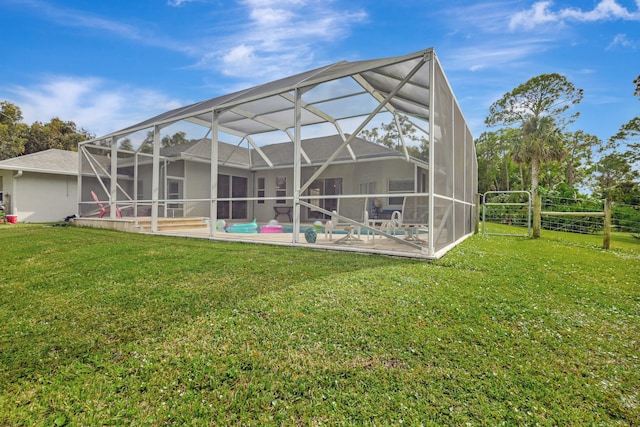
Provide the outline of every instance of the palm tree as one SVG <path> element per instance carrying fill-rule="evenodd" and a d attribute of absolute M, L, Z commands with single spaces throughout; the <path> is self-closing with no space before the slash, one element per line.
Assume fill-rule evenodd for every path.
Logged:
<path fill-rule="evenodd" d="M 534 198 L 533 237 L 540 237 L 540 208 L 537 195 L 540 169 L 541 164 L 553 160 L 562 160 L 566 154 L 562 146 L 562 129 L 577 117 L 577 112 L 567 119 L 564 117 L 568 109 L 582 100 L 583 94 L 582 89 L 578 89 L 563 76 L 554 73 L 541 75 L 533 78 L 513 90 L 491 105 L 489 116 L 485 119 L 485 123 L 490 126 L 500 124 L 509 126 L 517 125 L 520 131 L 520 135 L 514 148 L 514 160 L 531 165 L 531 191 Z"/>
<path fill-rule="evenodd" d="M 517 163 L 524 164 L 529 164 L 531 167 L 531 190 L 534 201 L 533 232 L 533 237 L 540 237 L 540 232 L 541 218 L 540 207 L 537 200 L 540 168 L 543 163 L 555 161 L 563 161 L 567 154 L 563 141 L 563 135 L 560 129 L 556 126 L 552 117 L 548 116 L 544 116 L 539 118 L 535 117 L 524 123 L 522 127 L 522 134 L 520 138 L 516 139 L 513 150 L 513 158 Z"/>

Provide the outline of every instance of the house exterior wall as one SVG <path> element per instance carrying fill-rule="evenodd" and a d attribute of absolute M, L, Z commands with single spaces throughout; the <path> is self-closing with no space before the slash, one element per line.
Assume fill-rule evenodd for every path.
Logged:
<path fill-rule="evenodd" d="M 400 159 L 387 159 L 385 160 L 331 165 L 324 172 L 320 178 L 342 178 L 342 195 L 360 194 L 362 184 L 375 183 L 377 193 L 387 193 L 390 181 L 415 181 L 415 165 Z M 271 198 L 276 197 L 276 177 L 286 177 L 287 187 L 287 197 L 292 197 L 293 191 L 293 169 L 271 169 L 269 170 L 260 170 L 255 173 L 253 186 L 257 188 L 258 178 L 265 178 L 265 198 Z M 275 216 L 274 206 L 293 206 L 292 201 L 288 200 L 282 204 L 276 204 L 274 200 L 266 200 L 262 203 L 254 202 L 254 217 L 263 221 L 271 219 Z M 302 181 L 305 182 L 315 171 L 315 167 L 307 167 L 302 169 Z M 384 198 L 382 209 L 395 210 L 401 209 L 402 205 L 388 205 L 388 198 Z M 307 220 L 305 209 L 301 210 L 302 221 Z M 277 219 L 282 222 L 286 216 L 282 215 Z"/>
<path fill-rule="evenodd" d="M 185 199 L 209 199 L 210 195 L 211 181 L 211 169 L 209 164 L 198 162 L 187 162 L 185 168 Z M 187 202 L 185 208 L 185 217 L 208 217 L 210 214 L 209 202 L 202 202 L 194 201 L 192 202 Z"/>
<path fill-rule="evenodd" d="M 18 178 L 13 178 L 13 174 L 10 174 L 11 180 L 3 179 L 6 192 L 10 192 L 11 213 L 17 215 L 19 222 L 50 222 L 59 221 L 70 215 L 75 214 L 77 210 L 77 176 L 25 172 Z"/>
<path fill-rule="evenodd" d="M 211 172 L 210 165 L 206 163 L 186 161 L 184 166 L 185 192 L 184 197 L 187 199 L 210 199 L 211 177 Z M 248 187 L 247 192 L 247 197 L 255 197 L 253 178 L 253 174 L 249 171 L 242 169 L 222 166 L 218 168 L 218 174 L 222 174 L 227 175 L 246 178 Z M 196 217 L 200 216 L 207 217 L 210 215 L 210 207 L 208 201 L 189 201 L 185 203 L 185 216 L 190 217 Z M 256 214 L 254 211 L 255 205 L 255 201 L 249 201 L 248 204 L 247 214 L 245 219 L 252 219 Z"/>

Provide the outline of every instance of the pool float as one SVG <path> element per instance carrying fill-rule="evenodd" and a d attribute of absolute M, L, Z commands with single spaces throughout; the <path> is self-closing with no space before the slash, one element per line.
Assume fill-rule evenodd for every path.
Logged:
<path fill-rule="evenodd" d="M 260 226 L 260 233 L 282 233 L 283 231 L 283 226 L 278 224 L 276 225 L 266 225 Z"/>
<path fill-rule="evenodd" d="M 234 233 L 257 233 L 258 227 L 255 217 L 252 223 L 242 223 L 227 225 L 225 229 L 227 232 Z"/>
<path fill-rule="evenodd" d="M 282 233 L 283 231 L 283 226 L 279 224 L 278 224 L 277 220 L 270 220 L 267 225 L 260 226 L 260 233 Z"/>

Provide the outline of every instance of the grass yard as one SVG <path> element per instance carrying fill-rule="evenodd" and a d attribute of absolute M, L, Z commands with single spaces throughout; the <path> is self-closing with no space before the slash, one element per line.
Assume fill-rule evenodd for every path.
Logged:
<path fill-rule="evenodd" d="M 4 248 L 0 270 L 0 425 L 50 426 L 139 425 L 259 425 L 639 425 L 640 417 L 640 240 L 614 235 L 611 251 L 600 250 L 601 238 L 544 232 L 542 239 L 477 235 L 467 240 L 439 261 L 429 262 L 292 248 L 130 234 L 91 229 L 19 225 L 0 227 L 0 239 Z"/>

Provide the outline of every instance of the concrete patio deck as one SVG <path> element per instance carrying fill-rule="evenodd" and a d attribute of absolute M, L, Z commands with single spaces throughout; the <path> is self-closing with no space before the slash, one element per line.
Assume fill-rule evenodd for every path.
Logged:
<path fill-rule="evenodd" d="M 340 251 L 367 254 L 374 254 L 398 257 L 422 259 L 435 259 L 439 257 L 427 254 L 426 245 L 415 245 L 411 246 L 402 242 L 403 236 L 397 234 L 396 239 L 372 234 L 368 235 L 363 231 L 360 241 L 344 243 L 338 241 L 346 234 L 334 234 L 333 239 L 329 239 L 324 232 L 318 233 L 316 243 L 305 242 L 304 231 L 300 233 L 297 242 L 293 242 L 293 236 L 292 232 L 274 233 L 234 233 L 212 230 L 209 226 L 208 220 L 204 218 L 195 219 L 191 218 L 182 219 L 180 226 L 176 226 L 177 219 L 158 218 L 158 231 L 154 233 L 150 231 L 150 218 L 111 218 L 78 218 L 73 221 L 76 226 L 82 226 L 157 235 L 204 239 L 227 242 L 238 242 L 254 244 L 264 244 L 308 248 L 320 250 Z M 426 233 L 420 236 L 424 239 L 428 238 Z M 312 224 L 302 224 L 301 227 L 307 227 Z"/>

